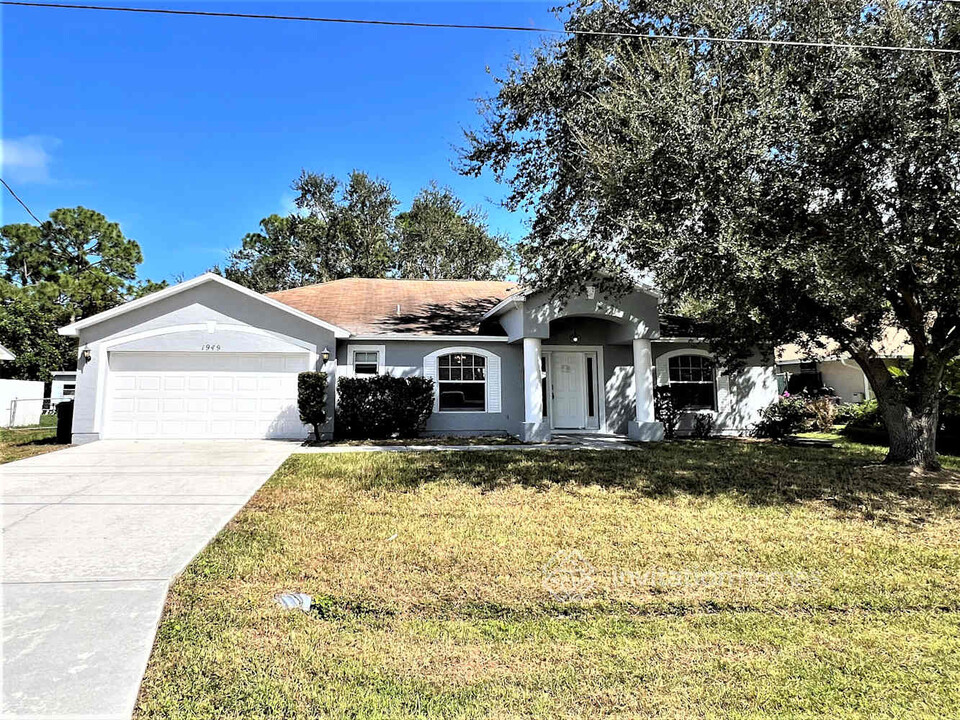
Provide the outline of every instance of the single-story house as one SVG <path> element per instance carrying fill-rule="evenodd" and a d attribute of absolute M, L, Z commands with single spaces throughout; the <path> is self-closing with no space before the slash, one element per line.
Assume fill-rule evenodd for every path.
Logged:
<path fill-rule="evenodd" d="M 51 405 L 74 398 L 76 387 L 77 371 L 73 370 L 52 371 L 50 397 Z"/>
<path fill-rule="evenodd" d="M 776 350 L 777 370 L 785 380 L 784 388 L 792 391 L 813 390 L 828 388 L 845 403 L 857 403 L 872 399 L 874 395 L 867 379 L 859 365 L 833 341 L 827 338 L 819 338 L 817 344 L 819 351 L 813 352 L 791 343 L 780 347 Z M 885 330 L 881 338 L 872 347 L 888 366 L 899 366 L 913 357 L 913 347 L 906 332 L 900 329 L 890 327 Z"/>
<path fill-rule="evenodd" d="M 727 374 L 715 364 L 706 344 L 697 338 L 664 331 L 672 324 L 660 318 L 658 293 L 643 286 L 625 297 L 607 298 L 593 288 L 564 302 L 503 282 L 346 279 L 262 295 L 210 273 L 63 327 L 60 333 L 79 338 L 73 438 L 78 444 L 103 438 L 306 438 L 308 430 L 300 420 L 296 401 L 298 372 L 323 369 L 332 381 L 325 437 L 335 431 L 336 378 L 383 373 L 426 376 L 436 381 L 435 406 L 426 428 L 428 434 L 511 434 L 529 442 L 548 439 L 553 432 L 610 433 L 642 440 L 661 439 L 663 428 L 654 418 L 654 387 L 664 385 L 685 409 L 687 427 L 696 411 L 713 413 L 718 432 L 743 433 L 777 394 L 774 365 L 757 354 L 743 369 Z"/>

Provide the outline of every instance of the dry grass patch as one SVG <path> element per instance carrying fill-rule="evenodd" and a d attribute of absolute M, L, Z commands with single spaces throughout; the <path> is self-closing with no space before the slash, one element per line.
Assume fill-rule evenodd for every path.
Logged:
<path fill-rule="evenodd" d="M 534 717 L 909 717 L 960 716 L 960 496 L 945 478 L 873 470 L 874 451 L 849 445 L 831 450 L 723 442 L 663 444 L 641 452 L 571 451 L 293 456 L 180 578 L 173 588 L 140 699 L 139 717 Z M 545 569 L 560 550 L 579 552 L 591 583 L 574 603 L 557 600 L 544 585 Z M 307 614 L 279 610 L 271 598 L 286 589 L 308 592 L 318 599 L 320 610 Z"/>
<path fill-rule="evenodd" d="M 40 428 L 38 429 L 0 429 L 0 464 L 7 463 L 50 452 L 68 447 L 68 445 L 56 444 L 56 428 Z"/>

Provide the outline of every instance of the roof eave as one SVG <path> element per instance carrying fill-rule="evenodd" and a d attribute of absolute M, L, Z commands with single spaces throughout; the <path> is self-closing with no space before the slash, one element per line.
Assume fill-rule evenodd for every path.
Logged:
<path fill-rule="evenodd" d="M 213 273 L 208 272 L 189 280 L 115 307 L 58 329 L 58 333 L 63 336 L 78 337 L 79 331 L 175 295 L 208 282 L 213 282 L 223 285 L 296 317 L 329 330 L 338 338 L 350 337 L 350 333 L 345 329 L 303 312 L 286 304 L 233 282 Z"/>

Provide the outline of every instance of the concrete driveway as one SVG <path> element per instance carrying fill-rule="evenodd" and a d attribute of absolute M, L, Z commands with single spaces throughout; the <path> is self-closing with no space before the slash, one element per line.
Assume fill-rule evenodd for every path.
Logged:
<path fill-rule="evenodd" d="M 169 584 L 289 455 L 296 445 L 277 441 L 102 441 L 0 466 L 3 520 L 3 663 L 2 716 L 130 718 Z"/>

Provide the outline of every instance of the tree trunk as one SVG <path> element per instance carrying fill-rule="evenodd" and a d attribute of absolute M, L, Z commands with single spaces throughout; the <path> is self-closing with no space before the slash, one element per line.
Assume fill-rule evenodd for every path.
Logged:
<path fill-rule="evenodd" d="M 884 462 L 892 464 L 908 464 L 931 470 L 941 469 L 936 450 L 936 439 L 939 422 L 940 386 L 944 365 L 938 358 L 916 357 L 907 377 L 893 377 L 881 358 L 854 357 L 864 371 L 876 395 L 879 409 L 889 435 L 889 450 Z"/>
<path fill-rule="evenodd" d="M 939 402 L 934 397 L 933 408 L 928 407 L 913 409 L 901 403 L 893 402 L 885 403 L 877 396 L 888 432 L 890 445 L 885 463 L 909 464 L 931 470 L 940 470 L 940 465 L 936 450 L 936 438 L 939 421 Z"/>

